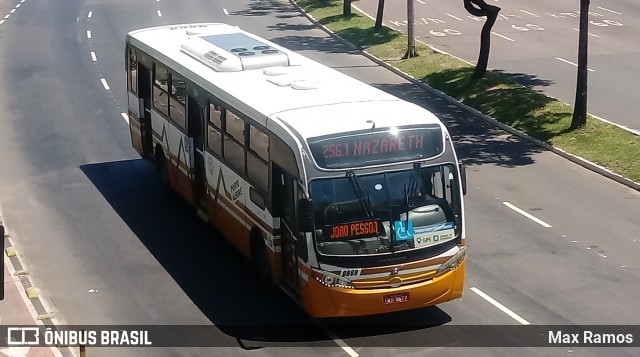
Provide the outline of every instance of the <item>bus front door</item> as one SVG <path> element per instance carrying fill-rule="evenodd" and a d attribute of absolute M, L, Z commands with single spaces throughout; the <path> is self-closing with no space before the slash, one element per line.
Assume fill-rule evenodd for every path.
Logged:
<path fill-rule="evenodd" d="M 192 154 L 193 156 L 193 173 L 191 177 L 194 196 L 194 203 L 200 208 L 206 207 L 206 177 L 204 159 L 204 124 L 206 117 L 206 107 L 198 102 L 195 98 L 188 96 L 188 136 L 193 146 Z"/>
<path fill-rule="evenodd" d="M 273 164 L 272 174 L 273 192 L 273 206 L 275 210 L 275 214 L 280 217 L 281 222 L 280 226 L 281 236 L 282 278 L 286 287 L 295 294 L 299 294 L 298 273 L 298 261 L 296 249 L 297 244 L 295 208 L 295 190 L 297 187 L 292 176 L 275 164 Z"/>
<path fill-rule="evenodd" d="M 140 62 L 138 62 L 138 84 L 139 102 L 140 124 L 142 147 L 142 156 L 145 158 L 152 158 L 154 155 L 153 149 L 151 117 L 151 91 L 152 85 L 151 70 Z"/>

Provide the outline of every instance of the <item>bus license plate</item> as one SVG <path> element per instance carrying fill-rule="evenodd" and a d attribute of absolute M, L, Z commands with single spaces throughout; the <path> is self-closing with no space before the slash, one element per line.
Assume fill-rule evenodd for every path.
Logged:
<path fill-rule="evenodd" d="M 388 304 L 401 303 L 407 302 L 409 299 L 409 292 L 406 292 L 398 294 L 388 295 L 383 296 L 383 300 L 384 304 Z"/>

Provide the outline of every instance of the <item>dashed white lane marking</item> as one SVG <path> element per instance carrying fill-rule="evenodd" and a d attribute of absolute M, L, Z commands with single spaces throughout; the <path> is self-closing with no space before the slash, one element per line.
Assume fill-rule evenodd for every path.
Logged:
<path fill-rule="evenodd" d="M 543 226 L 547 228 L 551 228 L 552 226 L 545 222 L 517 207 L 510 203 L 505 201 L 503 204 L 508 207 L 526 217 Z"/>
<path fill-rule="evenodd" d="M 87 38 L 90 39 L 91 39 L 92 35 L 90 30 L 87 30 L 86 33 Z"/>
<path fill-rule="evenodd" d="M 597 6 L 599 7 L 596 8 L 603 10 L 603 11 L 607 11 L 618 15 L 623 15 L 622 13 L 612 10 L 602 7 Z"/>
<path fill-rule="evenodd" d="M 425 2 L 421 0 L 415 0 L 418 2 L 424 5 L 426 5 L 426 2 Z"/>
<path fill-rule="evenodd" d="M 554 58 L 562 62 L 569 64 L 573 66 L 578 67 L 578 65 L 577 64 L 567 60 L 559 57 L 556 57 Z M 591 72 L 595 72 L 595 70 L 588 68 L 587 70 Z"/>
<path fill-rule="evenodd" d="M 18 8 L 22 5 L 20 3 L 16 5 L 15 8 Z"/>
<path fill-rule="evenodd" d="M 16 11 L 15 7 L 14 9 L 13 9 L 8 13 L 12 14 Z"/>
<path fill-rule="evenodd" d="M 89 11 L 87 15 L 87 18 L 91 18 L 92 16 L 92 11 Z"/>
<path fill-rule="evenodd" d="M 491 304 L 509 316 L 523 325 L 529 325 L 530 323 L 526 320 L 518 315 L 517 314 L 500 303 L 483 292 L 479 289 L 475 287 L 471 287 L 470 290 L 474 292 Z"/>
<path fill-rule="evenodd" d="M 90 54 L 93 62 L 97 62 L 97 58 L 95 52 L 91 51 Z"/>
<path fill-rule="evenodd" d="M 160 10 L 157 10 L 157 14 L 160 18 L 162 15 L 162 14 Z"/>
<path fill-rule="evenodd" d="M 122 112 L 121 115 L 126 123 L 129 124 L 129 118 L 127 114 L 127 113 Z"/>
<path fill-rule="evenodd" d="M 491 34 L 495 35 L 502 38 L 512 42 L 515 42 L 515 40 L 508 37 L 495 32 L 491 32 Z"/>
<path fill-rule="evenodd" d="M 337 338 L 333 338 L 334 342 L 344 350 L 349 356 L 354 357 L 359 357 L 359 354 L 349 346 L 341 339 Z"/>
<path fill-rule="evenodd" d="M 27 0 L 21 0 L 20 3 L 23 3 Z"/>
<path fill-rule="evenodd" d="M 540 17 L 539 15 L 529 12 L 525 10 L 519 10 L 522 12 L 529 15 L 536 17 Z"/>
<path fill-rule="evenodd" d="M 588 35 L 598 38 L 600 37 L 599 35 L 595 35 L 595 34 L 589 32 Z M 578 28 L 574 28 L 574 30 L 579 32 L 580 30 Z"/>
<path fill-rule="evenodd" d="M 459 21 L 463 21 L 462 19 L 451 14 L 447 13 L 448 16 Z"/>
<path fill-rule="evenodd" d="M 110 88 L 106 80 L 107 79 L 101 78 L 101 80 L 102 84 L 105 89 L 105 90 L 110 91 Z"/>
<path fill-rule="evenodd" d="M 4 23 L 5 22 L 4 18 L 3 20 L 0 20 L 0 25 Z"/>
<path fill-rule="evenodd" d="M 225 8 L 223 8 L 223 11 L 225 15 L 229 16 L 228 10 Z"/>
<path fill-rule="evenodd" d="M 3 18 L 5 19 L 7 19 L 12 15 L 8 14 Z"/>

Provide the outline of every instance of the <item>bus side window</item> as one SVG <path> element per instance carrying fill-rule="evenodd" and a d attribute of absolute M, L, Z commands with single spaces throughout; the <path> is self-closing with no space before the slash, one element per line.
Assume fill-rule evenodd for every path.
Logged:
<path fill-rule="evenodd" d="M 224 114 L 224 110 L 219 104 L 210 103 L 209 117 L 208 124 L 207 143 L 207 147 L 213 152 L 218 155 L 222 156 L 222 122 Z"/>
<path fill-rule="evenodd" d="M 247 164 L 248 176 L 251 181 L 255 183 L 257 188 L 258 188 L 263 192 L 268 192 L 268 182 L 269 172 L 268 168 L 269 152 L 269 139 L 268 135 L 258 128 L 253 125 L 249 124 L 249 149 L 247 153 Z"/>
<path fill-rule="evenodd" d="M 168 99 L 169 79 L 169 75 L 167 70 L 163 65 L 154 64 L 154 75 L 153 98 L 154 108 L 155 108 L 166 116 L 169 117 L 168 108 Z"/>
<path fill-rule="evenodd" d="M 184 130 L 186 130 L 186 85 L 184 80 L 182 77 L 172 74 L 171 77 L 171 92 L 169 101 L 170 109 L 170 119 L 176 123 L 180 127 Z"/>
<path fill-rule="evenodd" d="M 224 130 L 225 131 L 224 138 L 224 146 L 223 155 L 226 162 L 232 167 L 239 171 L 241 174 L 245 174 L 245 161 L 244 138 L 244 120 L 234 113 L 227 109 L 226 112 Z"/>

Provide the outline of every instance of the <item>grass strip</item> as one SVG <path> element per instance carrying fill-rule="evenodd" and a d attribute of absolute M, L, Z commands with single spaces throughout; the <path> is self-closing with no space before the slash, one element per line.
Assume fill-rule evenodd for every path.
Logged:
<path fill-rule="evenodd" d="M 342 17 L 342 0 L 295 0 L 297 4 L 311 15 L 320 23 L 346 40 L 388 63 L 465 104 L 537 139 L 593 162 L 636 182 L 640 182 L 640 137 L 620 128 L 589 116 L 586 126 L 573 131 L 569 130 L 572 114 L 572 106 L 547 96 L 542 92 L 517 84 L 499 71 L 488 71 L 484 79 L 474 82 L 469 81 L 474 68 L 466 63 L 446 54 L 438 53 L 422 43 L 416 42 L 419 57 L 405 60 L 401 59 L 406 51 L 407 36 L 385 26 L 377 33 L 373 31 L 374 21 L 354 10 L 351 18 Z"/>

